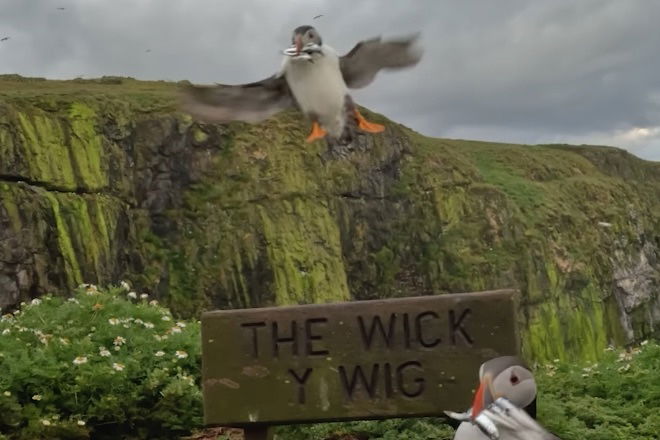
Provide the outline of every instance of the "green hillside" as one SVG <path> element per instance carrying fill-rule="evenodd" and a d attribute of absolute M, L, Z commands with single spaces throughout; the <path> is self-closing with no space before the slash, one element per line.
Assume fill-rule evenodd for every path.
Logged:
<path fill-rule="evenodd" d="M 344 157 L 327 159 L 323 143 L 305 144 L 308 125 L 293 111 L 261 124 L 205 125 L 175 111 L 175 84 L 108 77 L 96 80 L 50 81 L 2 75 L 0 85 L 0 307 L 5 308 L 48 292 L 67 292 L 84 281 L 104 285 L 126 279 L 172 308 L 176 316 L 193 317 L 204 309 L 420 295 L 514 287 L 521 291 L 519 316 L 525 354 L 539 361 L 599 358 L 608 344 L 622 345 L 657 334 L 660 307 L 660 163 L 643 161 L 617 148 L 561 145 L 534 146 L 429 138 L 365 110 L 369 118 L 388 126 L 383 135 L 360 136 Z"/>

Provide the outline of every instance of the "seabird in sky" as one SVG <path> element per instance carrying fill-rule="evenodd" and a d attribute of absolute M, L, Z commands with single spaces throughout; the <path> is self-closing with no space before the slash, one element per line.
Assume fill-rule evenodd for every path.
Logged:
<path fill-rule="evenodd" d="M 1 37 L 0 42 L 3 42 L 8 40 L 12 37 L 7 36 L 2 38 Z"/>
<path fill-rule="evenodd" d="M 348 93 L 348 89 L 362 88 L 370 84 L 381 69 L 398 69 L 414 66 L 421 60 L 422 50 L 416 45 L 417 35 L 409 37 L 383 41 L 380 37 L 360 42 L 344 56 L 339 56 L 333 48 L 324 43 L 319 33 L 314 27 L 306 25 L 298 27 L 293 31 L 292 46 L 284 51 L 285 56 L 280 72 L 261 81 L 241 85 L 187 86 L 182 90 L 182 109 L 197 119 L 209 122 L 225 122 L 238 120 L 249 122 L 262 121 L 285 109 L 298 108 L 312 121 L 312 130 L 306 141 L 310 142 L 328 136 L 333 139 L 339 139 L 344 133 L 348 117 L 353 117 L 362 131 L 376 133 L 384 130 L 384 126 L 367 121 L 361 114 Z"/>

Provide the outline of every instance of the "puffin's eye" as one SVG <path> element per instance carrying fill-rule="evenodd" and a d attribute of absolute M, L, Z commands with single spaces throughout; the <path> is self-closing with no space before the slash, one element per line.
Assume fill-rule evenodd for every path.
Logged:
<path fill-rule="evenodd" d="M 309 38 L 313 39 L 314 38 L 314 34 L 311 32 L 308 33 Z"/>
<path fill-rule="evenodd" d="M 519 381 L 519 378 L 513 373 L 512 372 L 510 379 L 510 381 L 512 385 L 516 385 Z"/>

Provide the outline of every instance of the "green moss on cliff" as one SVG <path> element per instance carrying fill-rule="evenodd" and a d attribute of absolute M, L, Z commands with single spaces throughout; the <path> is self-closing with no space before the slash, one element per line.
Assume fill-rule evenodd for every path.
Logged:
<path fill-rule="evenodd" d="M 643 297 L 629 310 L 622 310 L 613 287 L 617 269 L 633 273 L 635 261 L 650 261 L 640 285 L 659 286 L 660 167 L 613 149 L 557 146 L 529 146 L 427 138 L 364 110 L 371 119 L 388 124 L 383 135 L 359 137 L 345 159 L 321 160 L 324 143 L 305 144 L 306 127 L 296 112 L 287 112 L 262 124 L 203 125 L 175 112 L 174 85 L 162 82 L 142 82 L 124 78 L 62 82 L 0 78 L 0 174 L 29 182 L 1 191 L 0 212 L 17 231 L 24 230 L 53 241 L 47 261 L 54 288 L 70 287 L 82 281 L 116 281 L 123 276 L 167 302 L 178 315 L 192 316 L 205 309 L 402 296 L 513 287 L 521 289 L 520 314 L 526 355 L 539 360 L 598 357 L 608 343 L 623 343 L 650 333 L 655 302 Z"/>

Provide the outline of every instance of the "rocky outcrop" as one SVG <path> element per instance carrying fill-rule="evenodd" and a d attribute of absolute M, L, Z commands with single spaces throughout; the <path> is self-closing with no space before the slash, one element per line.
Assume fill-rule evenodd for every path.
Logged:
<path fill-rule="evenodd" d="M 660 165 L 640 160 L 621 150 L 606 147 L 528 146 L 427 138 L 374 114 L 369 117 L 388 126 L 384 135 L 356 137 L 352 147 L 329 157 L 321 143 L 305 144 L 306 126 L 295 113 L 286 113 L 263 124 L 199 125 L 175 110 L 172 84 L 118 79 L 61 82 L 0 77 L 0 307 L 6 308 L 48 292 L 65 292 L 82 282 L 106 284 L 125 279 L 169 304 L 178 315 L 193 315 L 204 309 L 420 295 L 510 287 L 521 289 L 520 316 L 526 354 L 540 360 L 574 357 L 596 359 L 608 343 L 623 344 L 658 332 L 660 279 Z"/>

